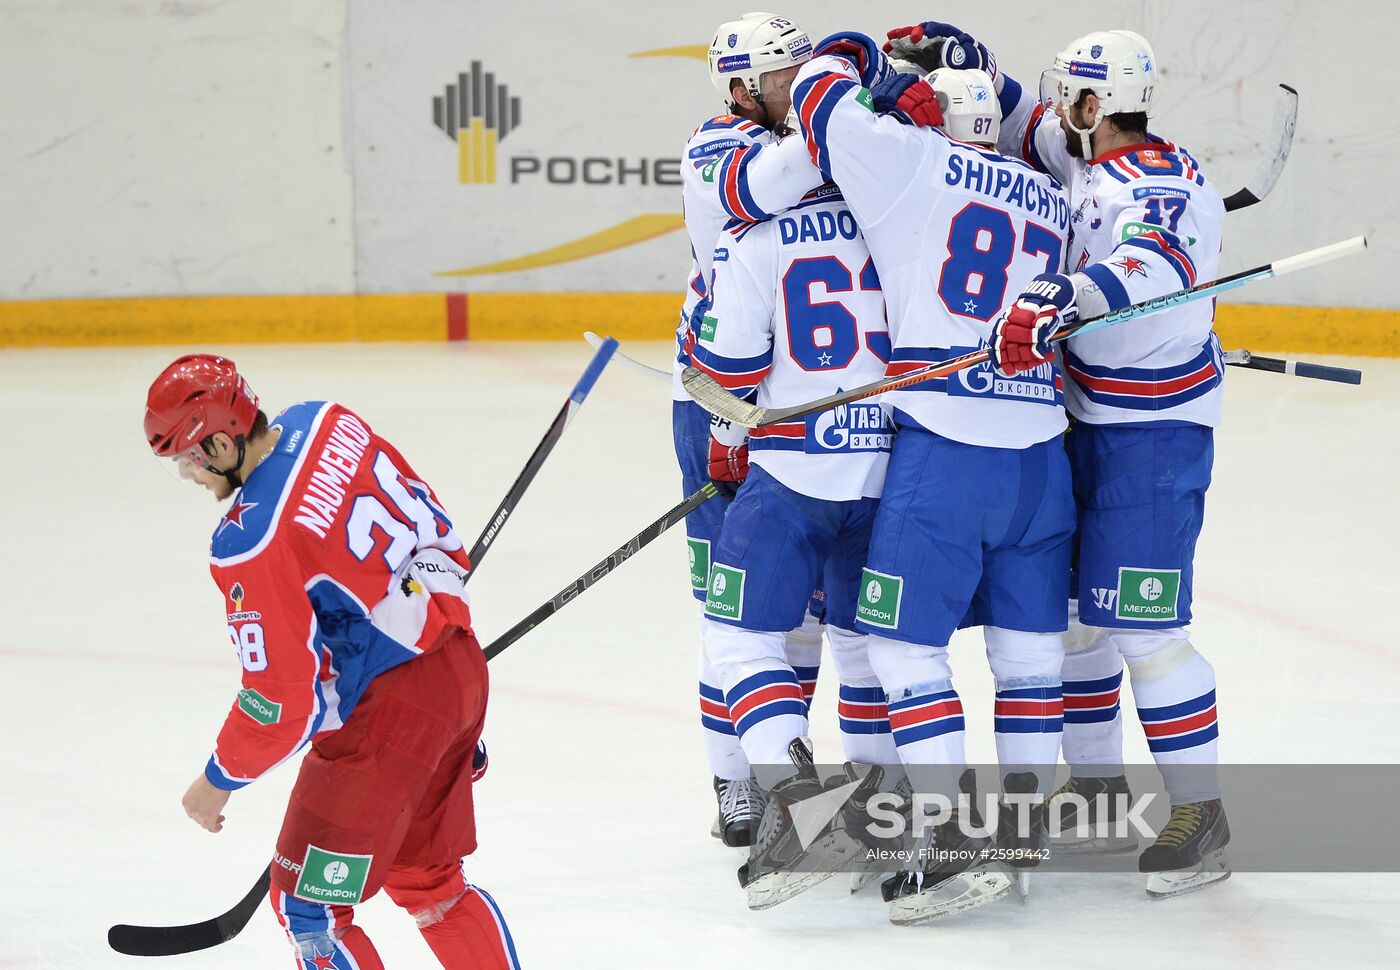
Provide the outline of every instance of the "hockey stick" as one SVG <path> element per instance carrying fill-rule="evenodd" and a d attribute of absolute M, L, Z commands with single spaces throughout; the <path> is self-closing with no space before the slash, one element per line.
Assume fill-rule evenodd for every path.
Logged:
<path fill-rule="evenodd" d="M 1271 143 L 1274 153 L 1262 161 L 1254 176 L 1239 190 L 1224 200 L 1225 211 L 1231 212 L 1257 203 L 1267 196 L 1276 183 L 1289 156 L 1296 127 L 1298 104 L 1298 92 L 1288 84 L 1280 84 L 1281 95 L 1277 101 Z"/>
<path fill-rule="evenodd" d="M 593 357 L 539 443 L 468 554 L 468 558 L 473 571 L 514 509 L 606 366 L 618 349 L 618 342 L 610 337 L 600 342 Z"/>
<path fill-rule="evenodd" d="M 483 650 L 488 661 L 495 657 L 534 628 L 575 599 L 664 532 L 684 519 L 686 515 L 717 494 L 718 490 L 714 483 L 708 482 L 658 519 L 630 538 L 622 545 L 500 636 Z"/>
<path fill-rule="evenodd" d="M 1359 385 L 1362 378 L 1362 371 L 1323 365 L 1300 361 L 1294 361 L 1256 355 L 1246 349 L 1224 351 L 1224 362 L 1230 365 L 1306 378 Z"/>
<path fill-rule="evenodd" d="M 251 890 L 232 909 L 210 920 L 177 926 L 148 926 L 117 924 L 109 928 L 108 943 L 114 951 L 133 956 L 169 956 L 210 948 L 231 940 L 245 927 L 269 889 L 271 867 L 264 870 Z M 517 504 L 617 349 L 618 341 L 609 338 L 601 341 L 595 354 L 469 554 L 471 569 L 463 581 L 469 580 L 497 534 Z"/>
<path fill-rule="evenodd" d="M 629 356 L 618 349 L 615 354 L 616 359 L 629 368 L 648 377 L 669 383 L 673 380 L 671 372 L 647 365 Z M 604 344 L 605 339 L 591 331 L 585 331 L 582 336 L 591 347 L 598 348 Z M 609 341 L 614 338 L 605 338 Z"/>
<path fill-rule="evenodd" d="M 693 399 L 715 415 L 751 428 L 788 421 L 844 404 L 878 395 L 951 374 L 968 367 L 988 361 L 990 352 L 983 349 L 941 362 L 927 365 L 897 377 L 888 378 L 802 404 L 780 408 L 762 408 L 736 397 L 707 374 L 692 366 L 683 371 L 682 384 Z M 1366 246 L 1365 236 L 1353 238 L 1275 261 L 1271 263 L 1126 307 L 1099 317 L 1065 326 L 1050 339 L 1059 343 L 1077 334 L 1091 332 L 1167 308 L 1217 296 L 1255 281 L 1294 272 L 1362 251 Z"/>

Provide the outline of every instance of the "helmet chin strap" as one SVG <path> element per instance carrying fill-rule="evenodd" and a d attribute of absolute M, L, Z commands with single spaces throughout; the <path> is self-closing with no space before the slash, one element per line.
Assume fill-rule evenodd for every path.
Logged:
<path fill-rule="evenodd" d="M 1099 128 L 1106 115 L 1101 109 L 1098 113 L 1093 123 L 1088 129 L 1083 129 L 1075 125 L 1068 107 L 1063 110 L 1063 117 L 1070 128 L 1079 136 L 1083 153 L 1083 159 L 1087 162 L 1093 161 L 1094 155 L 1092 150 L 1090 136 Z"/>
<path fill-rule="evenodd" d="M 235 490 L 240 489 L 244 483 L 239 472 L 245 460 L 246 452 L 246 436 L 238 435 L 235 440 L 237 448 L 237 462 L 231 470 L 215 472 L 226 479 Z"/>

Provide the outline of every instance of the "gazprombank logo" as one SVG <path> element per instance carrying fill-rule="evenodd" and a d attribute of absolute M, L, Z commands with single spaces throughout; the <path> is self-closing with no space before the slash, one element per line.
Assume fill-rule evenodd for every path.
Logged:
<path fill-rule="evenodd" d="M 456 84 L 447 84 L 443 95 L 433 97 L 433 123 L 458 144 L 459 156 L 459 181 L 464 184 L 494 184 L 496 180 L 496 152 L 498 144 L 520 124 L 521 106 L 519 97 L 511 97 L 505 84 L 497 84 L 494 73 L 483 71 L 482 61 L 472 61 L 470 73 L 458 73 Z"/>

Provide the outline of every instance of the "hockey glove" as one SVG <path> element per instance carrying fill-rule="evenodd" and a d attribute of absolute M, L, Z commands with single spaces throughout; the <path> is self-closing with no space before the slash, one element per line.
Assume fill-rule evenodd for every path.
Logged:
<path fill-rule="evenodd" d="M 1052 359 L 1050 339 L 1062 326 L 1077 320 L 1078 313 L 1074 307 L 1075 291 L 1070 277 L 1061 274 L 1047 273 L 1037 276 L 1015 300 L 1009 312 L 1000 318 L 993 327 L 989 347 L 991 362 L 998 371 L 1009 376 L 1030 370 Z"/>
<path fill-rule="evenodd" d="M 940 127 L 945 120 L 934 89 L 921 76 L 908 74 L 894 74 L 876 86 L 872 91 L 872 102 L 876 113 L 893 115 L 902 123 L 923 127 Z"/>
<path fill-rule="evenodd" d="M 711 435 L 708 458 L 708 472 L 711 479 L 725 494 L 732 496 L 737 490 L 738 485 L 746 479 L 749 470 L 748 453 L 748 429 L 712 415 L 710 427 Z"/>
<path fill-rule="evenodd" d="M 475 782 L 481 779 L 486 772 L 489 765 L 489 759 L 484 741 L 478 740 L 476 748 L 473 754 L 472 763 L 472 771 L 471 780 Z"/>
<path fill-rule="evenodd" d="M 858 72 L 862 86 L 871 89 L 894 72 L 888 60 L 874 40 L 863 34 L 852 31 L 836 32 L 825 38 L 816 46 L 813 56 L 832 55 L 844 57 L 852 63 Z"/>
<path fill-rule="evenodd" d="M 982 69 L 997 82 L 998 75 L 995 58 L 987 48 L 965 32 L 950 24 L 939 22 L 925 22 L 921 24 L 897 28 L 888 32 L 888 39 L 883 48 L 887 53 L 918 64 L 927 71 L 944 68 L 957 69 Z"/>

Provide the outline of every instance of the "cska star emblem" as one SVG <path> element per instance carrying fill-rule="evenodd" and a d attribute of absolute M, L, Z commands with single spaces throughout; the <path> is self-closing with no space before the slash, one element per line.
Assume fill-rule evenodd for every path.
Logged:
<path fill-rule="evenodd" d="M 221 532 L 230 525 L 234 525 L 240 529 L 244 529 L 243 516 L 260 503 L 252 502 L 246 503 L 236 499 L 226 514 L 219 530 Z"/>
<path fill-rule="evenodd" d="M 1125 256 L 1112 264 L 1121 269 L 1125 278 L 1129 278 L 1136 274 L 1147 276 L 1145 262 L 1130 256 Z"/>
<path fill-rule="evenodd" d="M 331 953 L 323 955 L 317 949 L 308 962 L 309 967 L 315 970 L 334 970 L 334 961 L 335 953 Z"/>

